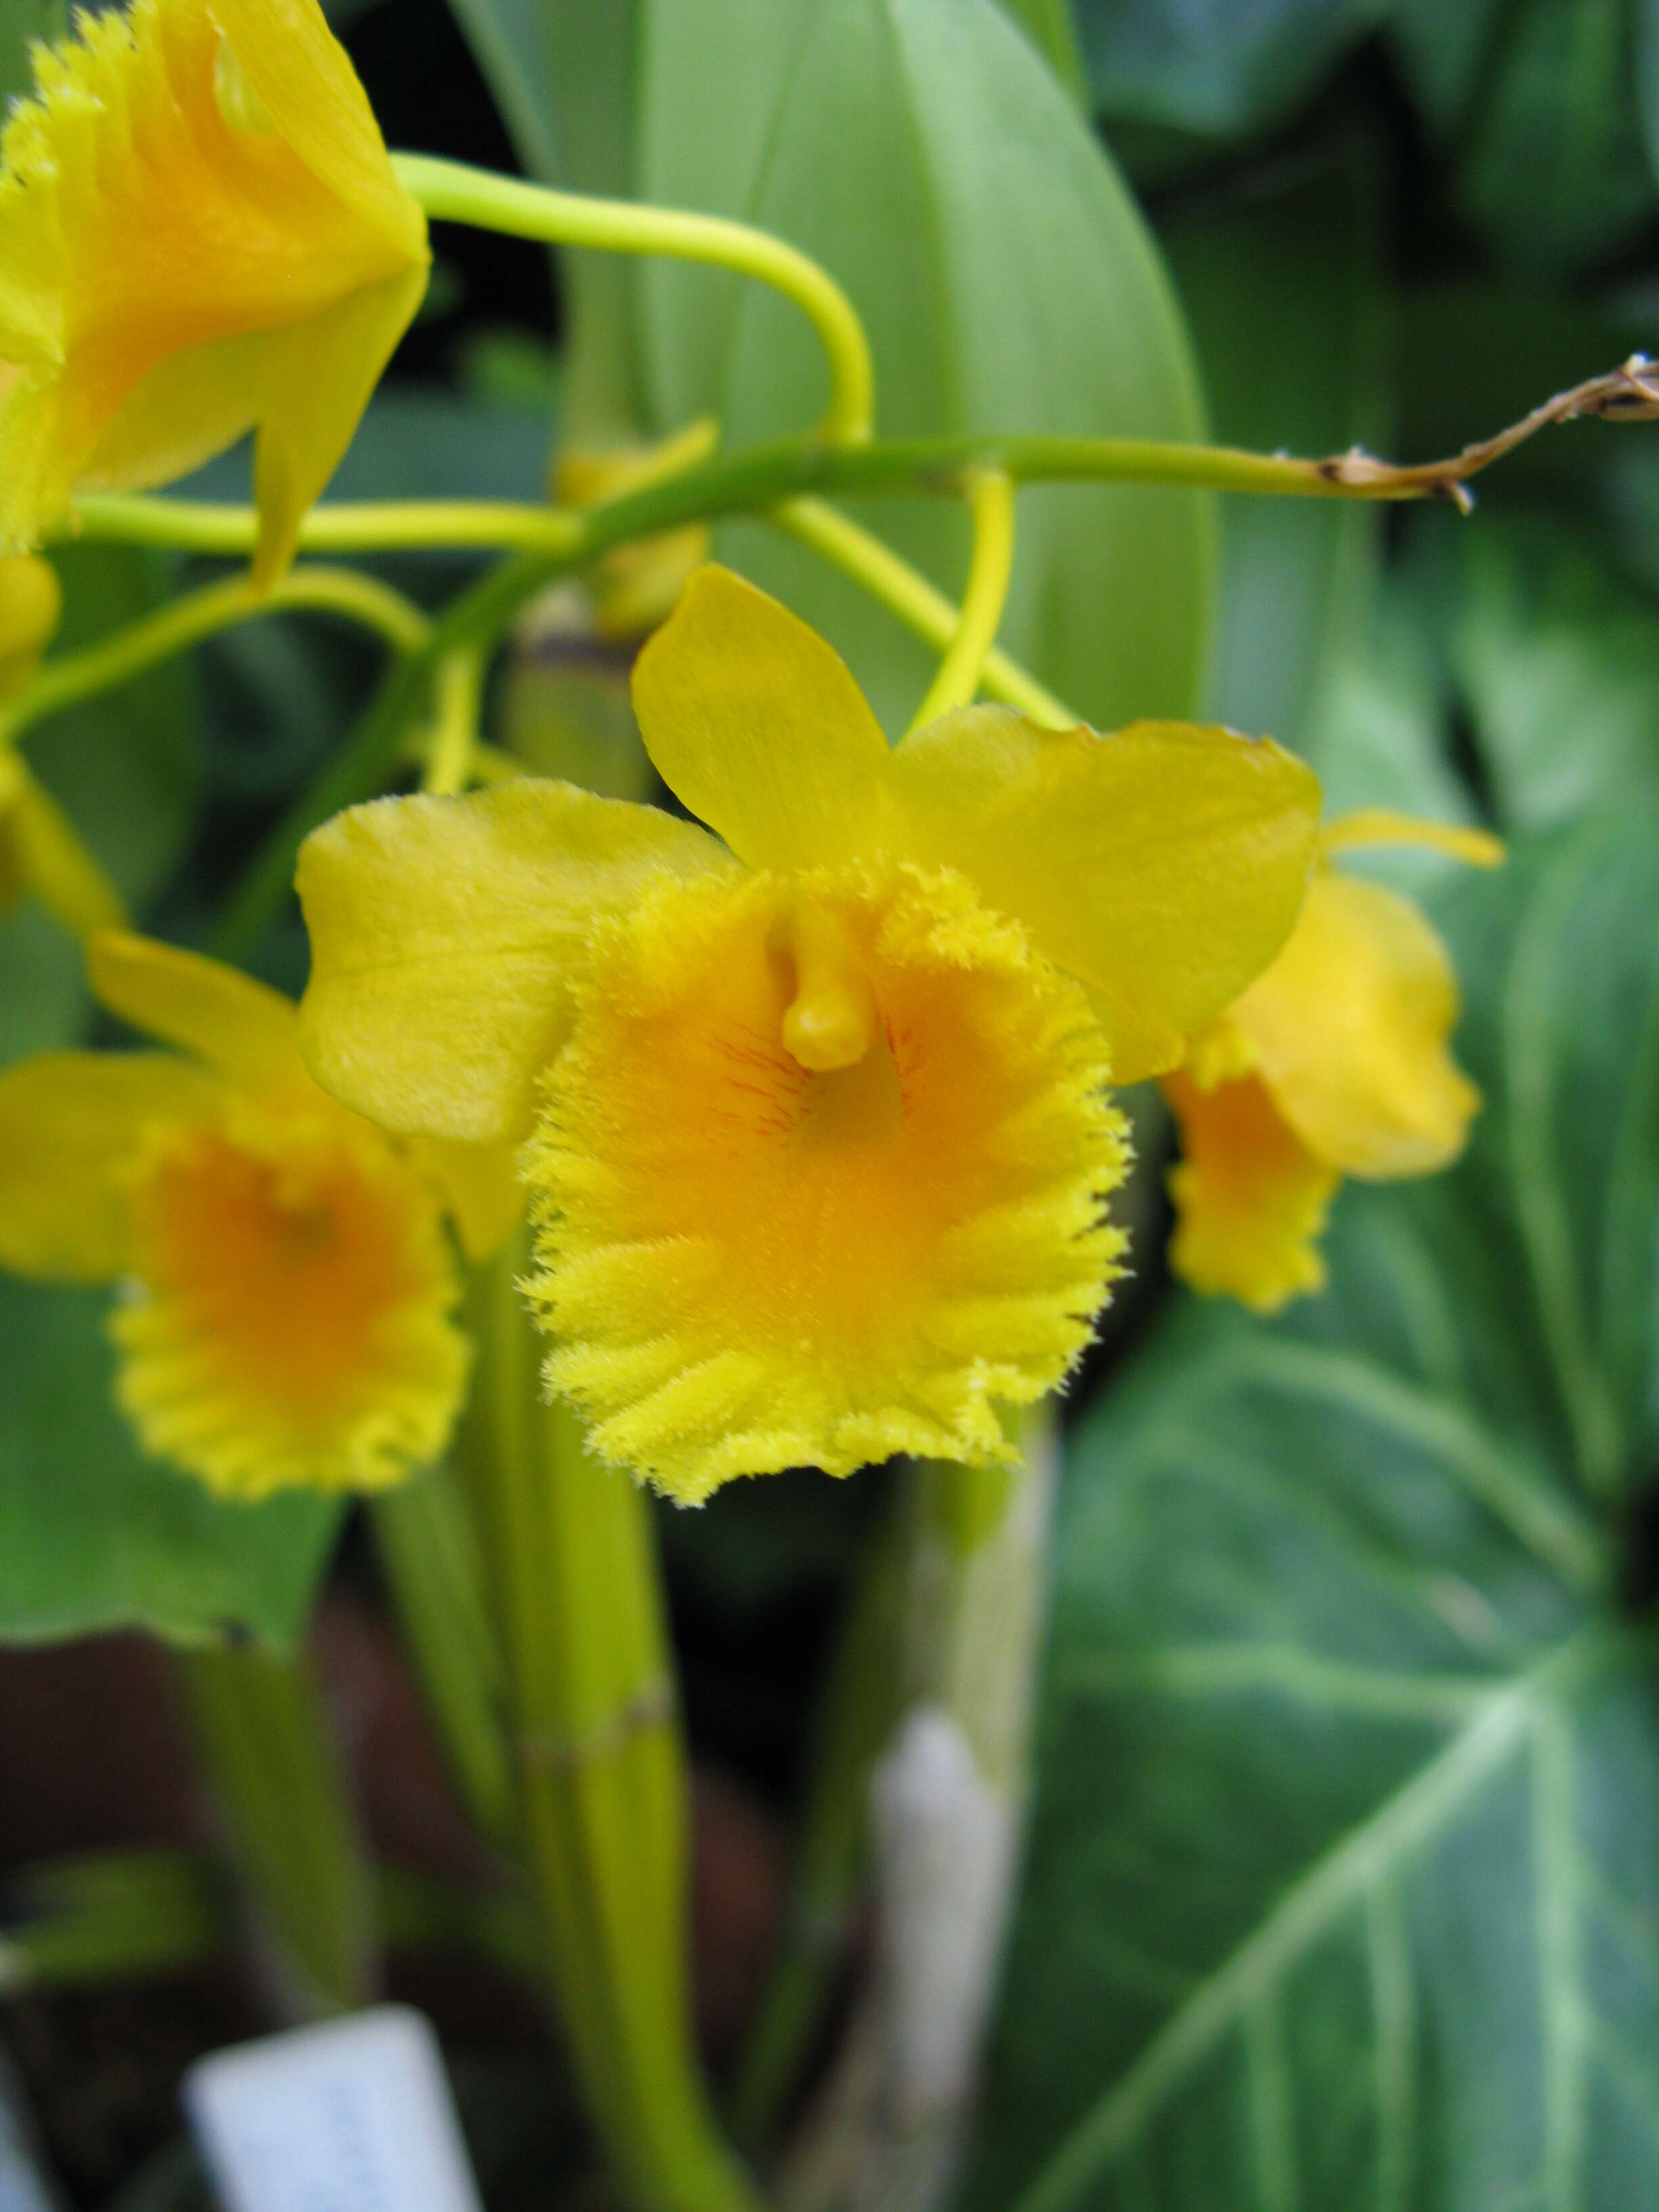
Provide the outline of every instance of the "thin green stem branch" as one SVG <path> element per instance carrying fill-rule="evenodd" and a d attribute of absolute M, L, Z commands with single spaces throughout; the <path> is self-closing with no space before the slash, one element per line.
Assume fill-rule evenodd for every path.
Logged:
<path fill-rule="evenodd" d="M 565 510 L 522 501 L 438 501 L 325 502 L 310 510 L 301 528 L 301 551 L 329 555 L 439 550 L 487 551 L 533 546 L 556 550 L 580 528 L 580 519 Z M 201 555 L 235 558 L 251 555 L 257 541 L 258 520 L 252 506 L 141 495 L 87 495 L 78 501 L 71 519 L 49 535 L 70 542 L 82 538 L 162 547 Z"/>
<path fill-rule="evenodd" d="M 817 552 L 857 582 L 926 642 L 941 653 L 947 649 L 958 628 L 961 610 L 883 540 L 825 501 L 805 497 L 775 508 L 768 518 L 776 527 Z M 1010 656 L 994 646 L 985 655 L 980 688 L 1046 727 L 1073 727 L 1080 718 Z"/>
<path fill-rule="evenodd" d="M 992 650 L 1005 607 L 1012 568 L 1015 521 L 1014 483 L 1000 471 L 975 472 L 966 487 L 974 535 L 969 573 L 958 622 L 933 681 L 914 717 L 911 728 L 921 728 L 952 709 L 969 704 L 976 694 L 988 653 Z"/>
<path fill-rule="evenodd" d="M 188 593 L 84 649 L 46 660 L 27 686 L 0 708 L 0 741 L 15 740 L 35 723 L 131 679 L 238 623 L 273 612 L 307 611 L 332 614 L 372 629 L 397 653 L 410 653 L 423 645 L 432 627 L 427 617 L 407 597 L 374 578 L 353 570 L 317 565 L 296 567 L 268 592 L 258 592 L 240 575 Z"/>
<path fill-rule="evenodd" d="M 456 645 L 494 642 L 527 600 L 548 582 L 619 544 L 718 515 L 767 512 L 801 495 L 886 490 L 960 496 L 964 472 L 975 466 L 997 467 L 1018 483 L 1086 477 L 1302 495 L 1413 498 L 1448 495 L 1447 471 L 1471 474 L 1549 420 L 1581 413 L 1630 420 L 1659 410 L 1659 386 L 1651 392 L 1629 367 L 1568 395 L 1455 462 L 1394 471 L 1358 455 L 1318 463 L 1147 441 L 979 437 L 831 448 L 816 441 L 798 441 L 710 462 L 561 519 L 559 544 L 543 538 L 503 562 L 454 601 L 434 623 L 424 646 L 396 665 L 349 738 L 279 825 L 240 885 L 218 938 L 221 957 L 245 960 L 289 893 L 295 855 L 305 835 L 333 813 L 382 790 L 402 758 L 410 727 L 422 711 L 435 662 Z"/>
<path fill-rule="evenodd" d="M 539 553 L 563 566 L 626 539 L 721 515 L 768 509 L 805 495 L 959 495 L 973 469 L 998 469 L 1018 483 L 1118 481 L 1259 495 L 1394 501 L 1443 498 L 1468 506 L 1467 482 L 1546 427 L 1585 417 L 1633 422 L 1659 416 L 1659 375 L 1638 356 L 1616 370 L 1552 398 L 1518 422 L 1448 459 L 1401 467 L 1356 450 L 1315 459 L 1158 441 L 975 434 L 954 437 L 830 446 L 817 439 L 793 440 L 716 459 L 580 513 L 512 502 L 405 502 L 366 506 L 333 503 L 313 510 L 301 530 L 301 550 L 318 551 L 495 548 Z M 62 533 L 234 556 L 251 552 L 258 537 L 254 509 L 138 495 L 85 497 Z"/>
<path fill-rule="evenodd" d="M 822 434 L 832 442 L 869 438 L 873 421 L 873 365 L 864 327 L 846 294 L 816 262 L 769 233 L 725 218 L 564 192 L 426 155 L 399 154 L 392 157 L 400 180 L 430 216 L 556 246 L 672 258 L 730 269 L 767 284 L 793 301 L 811 319 L 825 349 L 832 394 Z"/>
<path fill-rule="evenodd" d="M 480 733 L 480 719 L 485 670 L 484 653 L 480 647 L 470 647 L 452 653 L 439 665 L 434 681 L 437 712 L 426 756 L 422 788 L 429 794 L 451 795 L 465 790 L 471 780 Z"/>

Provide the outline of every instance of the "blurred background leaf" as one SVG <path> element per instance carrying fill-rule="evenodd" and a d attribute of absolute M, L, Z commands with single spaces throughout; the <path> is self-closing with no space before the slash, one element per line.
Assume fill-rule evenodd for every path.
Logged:
<path fill-rule="evenodd" d="M 62 36 L 69 12 L 64 0 L 9 0 L 0 14 L 0 112 L 9 99 L 32 88 L 28 49 L 32 41 L 53 40 Z"/>
<path fill-rule="evenodd" d="M 1170 290 L 1133 201 L 1037 52 L 990 0 L 787 0 L 784 5 L 654 0 L 642 19 L 637 187 L 642 196 L 742 216 L 776 231 L 821 260 L 848 289 L 869 328 L 877 365 L 879 428 L 890 436 L 995 428 L 1176 437 L 1195 435 L 1200 419 L 1190 359 Z M 1139 713 L 1180 713 L 1195 704 L 1206 644 L 1211 561 L 1206 509 L 1184 494 L 1091 487 L 1028 490 L 1020 500 L 1020 552 L 1002 640 L 1085 716 L 1108 727 Z M 664 431 L 708 411 L 721 416 L 732 446 L 798 429 L 821 413 L 827 387 L 817 340 L 795 310 L 757 288 L 708 270 L 653 263 L 641 273 L 646 384 L 654 427 Z M 902 726 L 926 684 L 927 656 L 811 555 L 751 526 L 720 533 L 726 555 L 825 631 L 847 656 L 889 726 Z M 885 501 L 862 513 L 947 588 L 959 590 L 966 559 L 963 518 L 940 502 Z"/>
<path fill-rule="evenodd" d="M 285 1647 L 302 1632 L 340 1521 L 340 1502 L 305 1493 L 251 1507 L 216 1503 L 201 1484 L 143 1456 L 112 1398 L 112 1356 L 102 1328 L 107 1299 L 100 1293 L 26 1285 L 0 1278 L 0 1640 L 60 1639 L 118 1627 L 146 1626 L 166 1637 L 199 1639 L 230 1632 Z"/>
<path fill-rule="evenodd" d="M 1162 240 L 1187 309 L 1218 440 L 1255 450 L 1323 454 L 1360 442 L 1381 447 L 1389 439 L 1389 299 L 1381 268 L 1379 179 L 1367 147 L 1357 141 L 1284 167 L 1276 177 L 1185 204 L 1164 228 Z M 1227 497 L 1221 501 L 1221 587 L 1206 710 L 1232 726 L 1302 747 L 1322 680 L 1362 635 L 1380 562 L 1382 510 L 1358 505 Z"/>
<path fill-rule="evenodd" d="M 1038 1812 L 972 2204 L 1027 2212 L 1155 2204 L 1164 2212 L 1244 2203 L 1630 2206 L 1659 2195 L 1659 1646 L 1623 1571 L 1626 1515 L 1655 1475 L 1659 1238 L 1659 816 L 1629 809 L 1522 845 L 1501 878 L 1462 881 L 1443 914 L 1472 1007 L 1461 1048 L 1489 1100 L 1466 1163 L 1425 1184 L 1345 1193 L 1330 1242 L 1332 1291 L 1269 1325 L 1184 1297 L 1073 1437 L 1042 1729 Z"/>
<path fill-rule="evenodd" d="M 1282 118 L 1386 13 L 1389 0 L 1077 0 L 1077 15 L 1091 88 L 1098 110 L 1111 118 L 1218 137 L 1243 136 Z"/>

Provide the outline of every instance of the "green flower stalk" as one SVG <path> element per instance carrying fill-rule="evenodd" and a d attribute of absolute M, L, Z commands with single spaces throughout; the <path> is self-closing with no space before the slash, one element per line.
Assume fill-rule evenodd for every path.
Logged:
<path fill-rule="evenodd" d="M 751 2212 L 758 2199 L 714 2125 L 700 2075 L 691 2029 L 686 1902 L 686 1801 L 684 1765 L 647 1503 L 630 1482 L 586 1457 L 574 1417 L 541 1395 L 539 1340 L 515 1288 L 526 1255 L 521 1237 L 477 1274 L 472 1316 L 479 1364 L 457 1455 L 473 1492 L 503 1647 L 525 1854 L 542 1915 L 547 1979 L 587 2102 L 620 2186 L 638 2212 Z"/>

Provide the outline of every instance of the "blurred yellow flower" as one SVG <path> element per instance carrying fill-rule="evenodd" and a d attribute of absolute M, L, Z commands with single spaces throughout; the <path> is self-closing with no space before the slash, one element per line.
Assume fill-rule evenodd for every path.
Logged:
<path fill-rule="evenodd" d="M 1326 1275 L 1316 1243 L 1342 1175 L 1383 1180 L 1430 1174 L 1457 1158 L 1480 1097 L 1446 1048 L 1460 1009 L 1455 975 L 1443 943 L 1415 904 L 1379 884 L 1343 875 L 1322 860 L 1293 932 L 1274 963 L 1208 1029 L 1195 1037 L 1186 1066 L 1164 1079 L 1186 1155 L 1169 1180 L 1179 1220 L 1170 1253 L 1174 1269 L 1200 1291 L 1229 1294 L 1264 1313 L 1322 1285 Z M 1365 845 L 1412 844 L 1438 848 L 1474 866 L 1497 865 L 1503 848 L 1484 832 L 1413 821 L 1376 810 L 1336 821 L 1322 839 L 1323 855 Z"/>
<path fill-rule="evenodd" d="M 617 547 L 599 558 L 589 581 L 595 631 L 604 640 L 624 643 L 645 636 L 670 616 L 689 577 L 708 556 L 710 530 L 699 522 Z M 583 508 L 647 489 L 710 457 L 718 444 L 718 426 L 709 418 L 701 418 L 657 446 L 562 450 L 552 471 L 552 495 L 559 505 Z"/>
<path fill-rule="evenodd" d="M 255 571 L 267 580 L 291 556 L 301 518 L 334 471 L 388 358 L 423 296 L 429 258 L 423 213 L 397 180 L 362 87 L 314 0 L 133 0 L 127 11 L 78 16 L 75 36 L 58 47 L 35 49 L 36 96 L 15 106 L 0 139 L 0 546 L 27 550 L 80 492 L 147 487 L 179 477 L 256 427 L 256 495 L 262 527 Z"/>
<path fill-rule="evenodd" d="M 33 554 L 0 556 L 0 702 L 11 696 L 29 681 L 62 617 L 62 591 L 57 572 L 49 562 Z"/>
<path fill-rule="evenodd" d="M 804 623 L 726 570 L 704 568 L 636 664 L 634 701 L 652 759 L 682 802 L 722 838 L 662 811 L 529 778 L 458 799 L 386 799 L 348 811 L 307 842 L 298 876 L 314 955 L 301 1020 L 307 1060 L 331 1092 L 396 1130 L 483 1142 L 522 1139 L 539 1241 L 532 1302 L 553 1338 L 547 1378 L 586 1413 L 593 1449 L 691 1502 L 730 1477 L 810 1462 L 837 1474 L 901 1450 L 972 1462 L 1007 1455 L 995 1405 L 1030 1401 L 1060 1382 L 1084 1347 L 1120 1255 L 1103 1201 L 1123 1172 L 1123 1137 L 1103 1086 L 1163 1068 L 1278 951 L 1301 901 L 1316 830 L 1317 785 L 1289 756 L 1217 730 L 1144 723 L 1114 736 L 1043 730 L 1000 708 L 956 713 L 890 749 L 844 665 Z"/>
<path fill-rule="evenodd" d="M 506 1232 L 517 1200 L 501 1163 L 399 1146 L 323 1095 L 304 1071 L 293 1004 L 228 968 L 165 945 L 112 931 L 93 939 L 88 953 L 92 984 L 106 1006 L 179 1052 L 49 1054 L 0 1074 L 0 1264 L 38 1279 L 123 1282 L 129 1293 L 110 1323 L 119 1353 L 117 1394 L 148 1450 L 172 1460 L 223 1495 L 253 1500 L 283 1486 L 370 1490 L 394 1483 L 442 1449 L 459 1410 L 470 1356 L 453 1316 L 459 1281 L 441 1222 L 447 1196 L 476 1249 Z"/>

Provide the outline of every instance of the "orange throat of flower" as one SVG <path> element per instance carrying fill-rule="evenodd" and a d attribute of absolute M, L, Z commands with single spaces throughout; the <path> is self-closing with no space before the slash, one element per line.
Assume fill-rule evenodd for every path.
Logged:
<path fill-rule="evenodd" d="M 903 869 L 673 886 L 599 933 L 574 1037 L 547 1079 L 545 1112 L 527 1157 L 539 1233 L 532 1301 L 554 1340 L 547 1376 L 593 1419 L 592 1448 L 691 1503 L 731 1476 L 812 1463 L 836 1474 L 902 1450 L 969 1462 L 1007 1455 L 995 1405 L 1030 1402 L 1061 1381 L 1085 1344 L 1116 1266 L 1121 1239 L 1103 1220 L 1104 1198 L 1124 1172 L 1122 1128 L 1103 1095 L 1107 1072 L 1082 994 L 1031 953 L 1018 929 L 986 913 L 961 879 Z"/>
<path fill-rule="evenodd" d="M 222 1493 L 252 1498 L 284 1486 L 373 1489 L 391 1484 L 442 1449 L 457 1409 L 468 1363 L 465 1341 L 450 1318 L 458 1287 L 434 1202 L 412 1170 L 378 1133 L 319 1100 L 234 1100 L 216 1119 L 153 1134 L 132 1173 L 137 1285 L 112 1325 L 122 1356 L 118 1395 L 149 1449 L 177 1462 Z"/>

